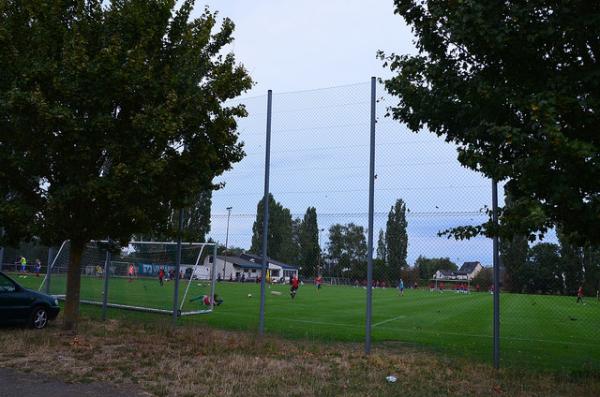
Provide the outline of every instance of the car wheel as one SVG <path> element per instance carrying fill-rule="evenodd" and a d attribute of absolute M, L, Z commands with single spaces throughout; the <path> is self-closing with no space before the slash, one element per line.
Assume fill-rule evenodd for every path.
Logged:
<path fill-rule="evenodd" d="M 30 324 L 31 327 L 37 329 L 43 329 L 48 323 L 48 313 L 45 307 L 36 307 L 32 312 Z"/>

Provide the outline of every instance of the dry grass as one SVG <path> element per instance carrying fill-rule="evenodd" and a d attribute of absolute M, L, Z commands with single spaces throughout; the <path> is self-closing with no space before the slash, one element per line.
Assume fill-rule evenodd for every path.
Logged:
<path fill-rule="evenodd" d="M 42 332 L 15 328 L 3 329 L 0 335 L 0 366 L 44 373 L 69 382 L 87 382 L 100 381 L 133 385 L 155 396 L 323 396 L 382 396 L 391 395 L 414 396 L 441 395 L 550 396 L 555 395 L 600 396 L 600 376 L 589 375 L 573 378 L 549 374 L 519 373 L 509 370 L 495 371 L 488 366 L 395 346 L 380 346 L 368 358 L 361 354 L 362 346 L 349 344 L 327 344 L 305 341 L 289 341 L 273 337 L 262 339 L 248 333 L 222 331 L 196 326 L 173 329 L 165 326 L 114 321 L 100 322 L 83 320 L 77 335 L 65 333 L 56 325 Z M 393 384 L 385 382 L 385 377 L 392 374 L 399 379 Z"/>

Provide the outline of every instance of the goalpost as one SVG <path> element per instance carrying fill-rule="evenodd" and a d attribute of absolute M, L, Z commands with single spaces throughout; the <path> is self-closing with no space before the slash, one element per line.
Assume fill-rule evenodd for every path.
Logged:
<path fill-rule="evenodd" d="M 430 280 L 434 285 L 433 290 L 442 292 L 445 291 L 454 291 L 460 293 L 470 293 L 471 284 L 471 280 L 467 279 L 442 279 L 433 278 Z"/>
<path fill-rule="evenodd" d="M 182 242 L 180 252 L 180 273 L 176 274 L 177 242 L 137 241 L 133 240 L 111 253 L 106 241 L 91 241 L 86 247 L 81 258 L 81 276 L 80 303 L 122 309 L 156 313 L 173 314 L 173 308 L 177 306 L 177 315 L 182 316 L 211 313 L 214 308 L 214 300 L 217 276 L 216 261 L 217 243 Z M 45 287 L 47 293 L 54 295 L 59 299 L 64 299 L 66 294 L 66 275 L 68 271 L 70 255 L 70 241 L 64 241 L 49 266 L 48 272 L 40 284 L 39 290 Z M 188 301 L 188 294 L 200 294 L 208 296 L 209 305 L 204 305 L 199 308 Z M 174 286 L 176 277 L 181 282 L 178 297 L 174 296 Z M 164 273 L 165 277 L 161 281 L 158 275 Z M 201 306 L 204 299 L 199 299 Z"/>

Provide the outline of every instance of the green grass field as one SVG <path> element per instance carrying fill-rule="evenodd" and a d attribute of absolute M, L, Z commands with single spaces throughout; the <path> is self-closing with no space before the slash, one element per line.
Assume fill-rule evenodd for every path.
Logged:
<path fill-rule="evenodd" d="M 588 297 L 585 305 L 576 305 L 574 297 L 511 294 L 503 293 L 501 297 L 501 349 L 502 365 L 545 370 L 565 369 L 571 372 L 600 370 L 600 302 Z M 488 293 L 457 294 L 449 291 L 442 293 L 425 290 L 407 290 L 402 298 L 395 289 L 373 290 L 373 338 L 374 342 L 401 343 L 445 354 L 465 356 L 480 361 L 492 362 L 492 296 Z M 365 292 L 363 288 L 327 286 L 318 291 L 311 285 L 302 285 L 295 300 L 290 299 L 288 286 L 274 285 L 267 290 L 265 327 L 267 332 L 293 338 L 362 342 L 364 338 Z M 185 317 L 180 320 L 184 324 L 203 323 L 224 329 L 255 330 L 258 325 L 259 297 L 260 289 L 258 284 L 218 283 L 216 292 L 226 301 L 211 314 Z M 125 279 L 115 278 L 110 280 L 109 302 L 165 309 L 172 308 L 173 282 L 166 283 L 162 288 L 155 279 L 139 279 L 130 283 Z M 82 299 L 101 300 L 102 279 L 82 277 Z M 170 321 L 167 315 L 130 312 L 113 308 L 109 315 L 145 320 Z M 209 292 L 208 282 L 193 281 L 187 299 Z M 30 276 L 26 278 L 15 278 L 25 286 L 37 289 L 41 280 Z M 64 279 L 53 277 L 51 293 L 64 293 Z M 184 310 L 202 309 L 200 304 L 185 302 Z M 84 306 L 84 312 L 97 313 L 99 309 Z M 271 291 L 280 291 L 281 295 L 272 295 Z M 181 297 L 186 284 L 181 283 Z"/>

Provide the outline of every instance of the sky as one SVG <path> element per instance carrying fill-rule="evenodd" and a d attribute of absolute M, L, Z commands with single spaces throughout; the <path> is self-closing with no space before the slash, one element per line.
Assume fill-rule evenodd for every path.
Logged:
<path fill-rule="evenodd" d="M 414 54 L 413 36 L 401 17 L 395 14 L 392 0 L 361 1 L 355 0 L 300 1 L 276 0 L 214 0 L 205 3 L 222 17 L 230 17 L 236 23 L 235 42 L 228 48 L 247 69 L 256 83 L 252 90 L 231 103 L 245 103 L 250 117 L 239 121 L 240 138 L 245 144 L 246 158 L 216 180 L 225 183 L 225 188 L 213 195 L 211 237 L 220 242 L 249 249 L 256 206 L 263 195 L 265 150 L 266 91 L 273 89 L 273 132 L 271 152 L 270 191 L 296 217 L 301 218 L 309 205 L 317 208 L 321 245 L 326 249 L 328 228 L 335 223 L 355 223 L 367 228 L 369 160 L 370 76 L 388 78 L 390 74 L 376 57 L 377 51 Z M 388 212 L 396 199 L 401 198 L 407 203 L 409 244 L 408 260 L 411 264 L 420 255 L 431 257 L 449 257 L 458 263 L 475 260 L 491 265 L 491 241 L 486 239 L 458 242 L 438 236 L 438 232 L 454 226 L 480 223 L 486 219 L 481 209 L 491 204 L 491 183 L 474 172 L 465 169 L 457 162 L 455 148 L 425 131 L 416 135 L 398 122 L 385 117 L 387 107 L 396 103 L 378 84 L 375 205 L 374 234 L 385 228 Z M 227 206 L 232 208 L 227 232 Z M 202 3 L 197 3 L 196 16 L 203 11 Z"/>
<path fill-rule="evenodd" d="M 235 40 L 232 49 L 239 61 L 245 65 L 257 84 L 248 95 L 264 94 L 269 89 L 279 92 L 283 92 L 350 84 L 367 81 L 371 76 L 381 76 L 386 73 L 376 55 L 378 50 L 401 53 L 415 53 L 411 33 L 401 17 L 395 14 L 392 0 L 304 0 L 300 1 L 284 0 L 212 0 L 203 2 L 212 10 L 218 10 L 220 17 L 228 17 L 236 23 Z M 194 14 L 199 15 L 204 9 L 202 1 L 198 1 Z"/>

